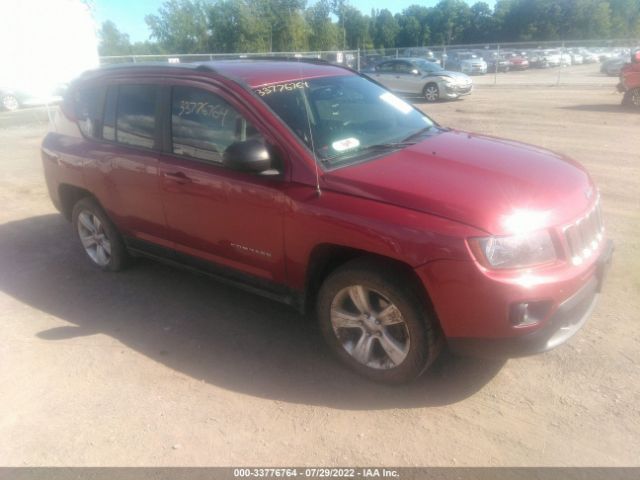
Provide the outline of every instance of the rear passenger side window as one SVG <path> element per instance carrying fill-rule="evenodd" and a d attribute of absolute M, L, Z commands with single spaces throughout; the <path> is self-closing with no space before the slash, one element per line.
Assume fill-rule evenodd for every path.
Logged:
<path fill-rule="evenodd" d="M 380 64 L 377 69 L 379 71 L 382 73 L 393 73 L 394 71 L 394 66 L 395 62 L 386 62 L 381 64 Z"/>
<path fill-rule="evenodd" d="M 156 123 L 157 86 L 151 85 L 119 85 L 118 90 L 117 113 L 116 124 L 115 141 L 123 144 L 147 148 L 153 148 L 155 135 Z M 104 126 L 107 127 L 107 121 Z M 105 111 L 106 114 L 111 112 Z"/>
<path fill-rule="evenodd" d="M 260 137 L 256 129 L 241 116 L 232 106 L 219 96 L 200 89 L 189 87 L 172 87 L 171 122 L 173 153 L 221 164 L 223 151 L 232 143 Z"/>

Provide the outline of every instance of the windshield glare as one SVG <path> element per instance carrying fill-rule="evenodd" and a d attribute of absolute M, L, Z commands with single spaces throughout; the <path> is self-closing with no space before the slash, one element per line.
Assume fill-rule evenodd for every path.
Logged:
<path fill-rule="evenodd" d="M 440 65 L 436 64 L 436 63 L 425 60 L 413 60 L 412 62 L 416 67 L 425 72 L 435 72 L 442 71 L 443 69 Z"/>
<path fill-rule="evenodd" d="M 361 160 L 363 156 L 376 155 L 373 146 L 398 143 L 435 125 L 430 119 L 403 100 L 372 82 L 355 75 L 310 79 L 266 86 L 254 90 L 261 98 L 316 155 L 323 163 L 346 164 Z"/>

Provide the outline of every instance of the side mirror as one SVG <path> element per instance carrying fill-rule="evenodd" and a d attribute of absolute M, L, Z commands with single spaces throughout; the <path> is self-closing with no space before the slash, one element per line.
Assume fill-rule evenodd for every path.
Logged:
<path fill-rule="evenodd" d="M 412 71 L 411 69 L 411 73 L 414 75 L 419 75 L 420 73 L 421 72 L 417 69 L 413 69 Z"/>
<path fill-rule="evenodd" d="M 231 169 L 245 172 L 260 173 L 266 172 L 272 168 L 272 160 L 271 155 L 265 144 L 261 140 L 251 139 L 253 140 L 240 141 L 233 143 L 226 148 L 223 154 L 223 165 Z"/>

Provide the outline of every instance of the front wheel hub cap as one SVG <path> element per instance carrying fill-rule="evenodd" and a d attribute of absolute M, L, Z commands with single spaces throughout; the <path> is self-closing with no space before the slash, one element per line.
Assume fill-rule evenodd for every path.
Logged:
<path fill-rule="evenodd" d="M 361 285 L 353 285 L 343 289 L 335 296 L 331 306 L 331 321 L 334 334 L 344 350 L 357 362 L 368 367 L 382 370 L 394 368 L 401 364 L 407 357 L 410 346 L 410 337 L 408 327 L 400 310 L 385 295 L 378 291 Z"/>

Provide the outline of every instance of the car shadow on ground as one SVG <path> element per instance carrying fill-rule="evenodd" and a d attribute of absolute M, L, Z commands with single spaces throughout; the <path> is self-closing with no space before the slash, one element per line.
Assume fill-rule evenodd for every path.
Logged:
<path fill-rule="evenodd" d="M 219 283 L 208 278 L 147 261 L 139 261 L 122 273 L 104 273 L 91 266 L 80 249 L 69 225 L 60 215 L 45 215 L 0 225 L 0 289 L 23 303 L 66 321 L 72 325 L 51 328 L 36 334 L 41 339 L 52 342 L 96 334 L 111 336 L 136 351 L 181 373 L 226 389 L 274 400 L 358 410 L 434 406 L 455 403 L 475 394 L 500 371 L 505 362 L 459 358 L 445 354 L 429 372 L 413 384 L 394 387 L 379 385 L 356 376 L 336 362 L 325 349 L 319 332 L 313 322 L 285 306 Z"/>
<path fill-rule="evenodd" d="M 579 105 L 574 105 L 559 107 L 560 108 L 570 110 L 592 112 L 609 113 L 609 112 L 618 114 L 623 113 L 639 113 L 635 110 L 621 105 L 620 106 L 619 99 L 617 103 L 607 104 Z"/>

